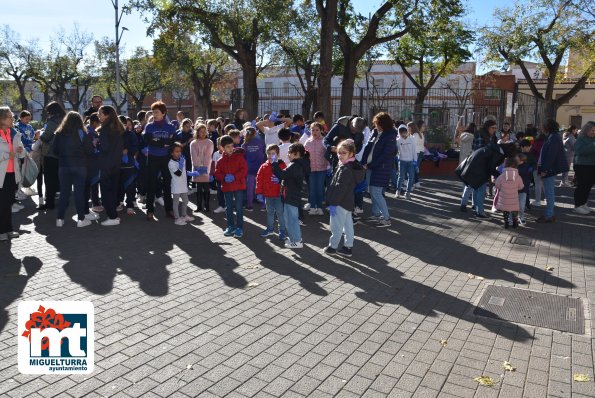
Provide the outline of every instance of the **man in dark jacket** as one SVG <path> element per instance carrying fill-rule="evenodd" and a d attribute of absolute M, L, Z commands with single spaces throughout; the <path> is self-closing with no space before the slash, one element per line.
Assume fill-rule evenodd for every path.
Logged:
<path fill-rule="evenodd" d="M 505 155 L 504 148 L 499 145 L 491 143 L 474 151 L 470 156 L 459 176 L 465 184 L 473 188 L 473 204 L 476 216 L 480 218 L 488 218 L 484 211 L 484 203 L 487 185 L 490 176 L 498 177 L 499 173 L 496 168 L 503 162 Z"/>
<path fill-rule="evenodd" d="M 364 136 L 363 131 L 365 127 L 365 121 L 360 117 L 353 117 L 345 116 L 338 119 L 337 121 L 325 137 L 323 143 L 327 150 L 326 155 L 327 160 L 332 164 L 337 164 L 337 156 L 336 152 L 338 143 L 343 140 L 348 139 L 353 139 L 356 147 L 356 154 L 362 149 Z"/>
<path fill-rule="evenodd" d="M 85 118 L 89 117 L 92 114 L 98 112 L 99 109 L 102 105 L 102 97 L 98 95 L 94 95 L 91 100 L 91 104 L 90 108 L 86 110 L 83 114 Z"/>
<path fill-rule="evenodd" d="M 568 163 L 566 159 L 563 143 L 559 133 L 559 124 L 555 121 L 549 118 L 544 126 L 545 139 L 538 162 L 538 173 L 542 180 L 546 201 L 546 208 L 543 216 L 536 221 L 542 223 L 547 223 L 555 221 L 554 213 L 555 203 L 555 193 L 554 189 L 555 183 L 555 176 L 569 170 Z"/>

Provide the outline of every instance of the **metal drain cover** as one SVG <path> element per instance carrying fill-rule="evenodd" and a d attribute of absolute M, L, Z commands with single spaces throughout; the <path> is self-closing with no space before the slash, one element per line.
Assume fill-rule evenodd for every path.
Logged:
<path fill-rule="evenodd" d="M 534 243 L 532 239 L 523 237 L 516 236 L 512 236 L 514 237 L 511 237 L 510 243 L 519 245 L 530 246 L 534 246 Z"/>
<path fill-rule="evenodd" d="M 499 319 L 567 332 L 579 334 L 585 334 L 583 303 L 580 299 L 557 295 L 513 288 L 492 285 L 488 286 L 474 312 L 475 315 L 491 318 Z"/>

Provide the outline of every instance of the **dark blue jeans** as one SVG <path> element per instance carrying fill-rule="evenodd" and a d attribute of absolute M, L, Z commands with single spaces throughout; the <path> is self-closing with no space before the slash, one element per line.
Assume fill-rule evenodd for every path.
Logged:
<path fill-rule="evenodd" d="M 243 195 L 244 191 L 238 190 L 239 191 L 224 192 L 225 201 L 226 209 L 227 227 L 233 229 L 238 228 L 243 229 Z M 235 207 L 237 218 L 237 223 L 234 223 L 234 198 L 235 200 Z"/>
<path fill-rule="evenodd" d="M 309 176 L 309 202 L 312 208 L 322 208 L 323 206 L 325 187 L 326 171 L 317 171 L 315 172 L 311 172 Z"/>
<path fill-rule="evenodd" d="M 59 200 L 57 216 L 58 219 L 64 219 L 65 212 L 69 204 L 69 199 L 74 187 L 74 196 L 78 219 L 82 221 L 85 217 L 86 210 L 85 201 L 85 191 L 86 169 L 85 165 L 80 167 L 59 167 L 60 196 Z"/>

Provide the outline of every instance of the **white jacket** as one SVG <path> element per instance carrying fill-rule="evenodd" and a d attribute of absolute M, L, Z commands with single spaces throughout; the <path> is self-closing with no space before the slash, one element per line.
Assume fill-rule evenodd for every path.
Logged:
<path fill-rule="evenodd" d="M 180 169 L 178 161 L 170 159 L 168 166 L 172 178 L 171 183 L 171 194 L 178 194 L 187 193 L 188 191 L 187 177 L 186 174 L 185 161 L 184 166 Z M 178 170 L 181 171 L 181 175 L 177 175 L 175 174 Z"/>
<path fill-rule="evenodd" d="M 425 152 L 425 134 L 413 134 L 414 139 L 415 137 L 416 143 L 417 153 Z"/>
<path fill-rule="evenodd" d="M 18 159 L 22 159 L 26 156 L 26 152 L 24 149 L 22 153 L 17 153 L 17 147 L 24 147 L 21 140 L 21 133 L 16 130 L 11 128 L 11 135 L 15 130 L 16 133 L 12 139 L 13 148 L 14 152 L 14 162 L 15 178 L 17 185 L 21 180 L 21 169 L 20 164 Z M 10 151 L 9 146 L 7 141 L 2 138 L 2 135 L 0 135 L 0 188 L 3 186 L 7 168 L 8 166 L 8 161 L 10 157 Z"/>

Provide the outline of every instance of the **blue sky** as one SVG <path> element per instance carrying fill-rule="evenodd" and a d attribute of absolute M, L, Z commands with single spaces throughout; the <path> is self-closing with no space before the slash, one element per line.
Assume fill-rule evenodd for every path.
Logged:
<path fill-rule="evenodd" d="M 54 0 L 50 1 L 28 0 L 5 2 L 2 7 L 3 21 L 20 34 L 22 40 L 36 38 L 40 39 L 40 45 L 49 47 L 49 38 L 62 27 L 67 31 L 71 29 L 75 21 L 86 31 L 93 34 L 97 39 L 106 36 L 111 38 L 115 37 L 114 18 L 114 9 L 110 0 Z M 137 46 L 142 46 L 148 49 L 152 49 L 152 40 L 146 36 L 146 26 L 142 21 L 142 16 L 135 12 L 130 15 L 124 15 L 121 25 L 130 29 L 123 34 L 122 43 L 125 54 L 131 52 Z M 493 9 L 497 7 L 502 7 L 512 2 L 504 0 L 465 0 L 470 11 L 465 20 L 477 27 L 490 23 Z M 374 11 L 382 2 L 377 0 L 354 0 L 354 6 L 364 14 Z M 127 0 L 120 0 L 121 5 L 125 4 Z"/>

